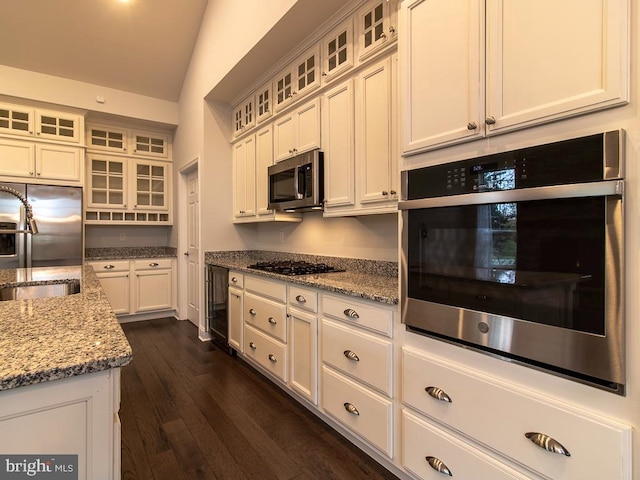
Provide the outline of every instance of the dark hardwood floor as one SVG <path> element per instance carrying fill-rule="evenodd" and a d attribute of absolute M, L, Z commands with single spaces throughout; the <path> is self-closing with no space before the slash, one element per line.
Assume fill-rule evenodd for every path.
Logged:
<path fill-rule="evenodd" d="M 122 425 L 122 479 L 128 479 L 312 479 L 391 479 L 396 478 L 243 361 L 230 356 L 210 343 L 198 341 L 196 327 L 189 322 L 166 319 L 123 324 L 123 329 L 133 349 L 134 360 L 122 369 L 122 400 L 120 414 Z"/>

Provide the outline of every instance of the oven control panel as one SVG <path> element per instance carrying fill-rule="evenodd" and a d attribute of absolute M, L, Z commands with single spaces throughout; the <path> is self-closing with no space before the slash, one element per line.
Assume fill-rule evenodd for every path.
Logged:
<path fill-rule="evenodd" d="M 605 157 L 605 139 L 607 134 L 599 134 L 585 137 L 486 156 L 407 171 L 406 194 L 407 200 L 464 194 L 518 189 L 544 186 L 590 182 L 603 180 Z"/>

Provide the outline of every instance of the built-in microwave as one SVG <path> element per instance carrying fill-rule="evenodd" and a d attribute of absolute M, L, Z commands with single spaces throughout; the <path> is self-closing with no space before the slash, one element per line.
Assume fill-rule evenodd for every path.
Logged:
<path fill-rule="evenodd" d="M 623 284 L 623 134 L 621 130 L 403 172 L 403 200 L 399 206 L 403 213 L 402 320 L 410 331 L 427 335 L 538 368 L 622 394 L 625 383 Z"/>
<path fill-rule="evenodd" d="M 268 168 L 269 188 L 269 197 L 268 208 L 281 211 L 322 210 L 324 198 L 324 181 L 323 152 L 316 149 L 282 161 Z"/>

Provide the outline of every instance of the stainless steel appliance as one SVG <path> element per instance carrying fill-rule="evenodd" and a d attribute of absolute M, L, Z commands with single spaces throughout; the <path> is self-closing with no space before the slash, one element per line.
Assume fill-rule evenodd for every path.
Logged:
<path fill-rule="evenodd" d="M 323 153 L 316 149 L 282 161 L 268 168 L 269 186 L 269 196 L 268 209 L 289 211 L 322 210 L 324 198 L 324 180 Z"/>
<path fill-rule="evenodd" d="M 207 265 L 206 270 L 206 301 L 207 323 L 210 332 L 212 336 L 212 341 L 230 354 L 235 353 L 228 343 L 228 269 L 222 267 L 211 265 Z"/>
<path fill-rule="evenodd" d="M 0 268 L 17 268 L 74 265 L 81 265 L 83 260 L 82 203 L 82 189 L 78 187 L 39 185 L 11 183 L 3 183 L 4 191 L 0 191 Z M 35 232 L 30 218 L 30 208 L 37 227 Z"/>
<path fill-rule="evenodd" d="M 619 393 L 624 394 L 625 372 L 623 305 L 623 174 L 622 169 L 623 131 L 606 133 L 441 165 L 403 172 L 402 231 L 402 319 L 408 329 L 520 362 Z"/>
<path fill-rule="evenodd" d="M 323 263 L 312 263 L 304 261 L 271 261 L 269 262 L 260 262 L 248 266 L 247 268 L 271 272 L 283 275 L 293 276 L 336 272 L 341 272 L 345 271 Z"/>

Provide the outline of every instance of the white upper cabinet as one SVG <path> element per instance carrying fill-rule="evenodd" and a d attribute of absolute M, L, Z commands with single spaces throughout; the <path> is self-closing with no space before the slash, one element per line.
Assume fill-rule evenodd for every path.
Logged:
<path fill-rule="evenodd" d="M 0 104 L 0 134 L 27 136 L 48 140 L 76 143 L 80 142 L 84 133 L 84 120 L 83 116 L 75 114 L 41 109 L 18 105 L 6 104 Z"/>
<path fill-rule="evenodd" d="M 272 83 L 268 82 L 259 89 L 256 93 L 255 101 L 256 109 L 256 123 L 260 123 L 268 119 L 273 113 L 273 94 Z"/>
<path fill-rule="evenodd" d="M 268 170 L 269 166 L 273 165 L 273 130 L 272 125 L 268 124 L 265 128 L 259 130 L 256 134 L 256 203 L 258 215 L 271 214 L 273 211 L 268 208 L 269 198 L 269 183 Z"/>
<path fill-rule="evenodd" d="M 359 10 L 356 16 L 356 29 L 358 40 L 358 56 L 361 61 L 368 56 L 381 49 L 391 41 L 396 39 L 397 28 L 396 21 L 396 0 L 370 0 Z"/>
<path fill-rule="evenodd" d="M 274 121 L 274 159 L 276 162 L 315 148 L 319 148 L 320 144 L 320 99 L 317 98 L 298 107 L 295 111 L 280 117 Z"/>
<path fill-rule="evenodd" d="M 329 82 L 345 71 L 353 67 L 354 62 L 353 21 L 350 17 L 348 20 L 324 37 L 322 44 L 322 57 L 323 65 L 321 74 L 324 82 Z"/>
<path fill-rule="evenodd" d="M 162 132 L 152 132 L 126 129 L 128 128 L 109 125 L 89 125 L 87 128 L 86 141 L 88 149 L 116 153 L 170 160 L 170 135 Z"/>
<path fill-rule="evenodd" d="M 318 44 L 303 54 L 295 61 L 278 75 L 274 81 L 275 111 L 281 110 L 290 104 L 296 99 L 301 97 L 318 87 L 320 83 L 320 48 Z"/>
<path fill-rule="evenodd" d="M 255 186 L 256 178 L 255 172 L 256 164 L 256 154 L 255 135 L 252 134 L 233 145 L 233 176 L 234 182 L 233 213 L 234 217 L 250 217 L 255 215 L 256 197 L 256 190 Z"/>
<path fill-rule="evenodd" d="M 355 205 L 355 179 L 354 126 L 354 105 L 353 80 L 349 79 L 324 94 L 322 108 L 322 149 L 324 153 L 325 179 L 325 211 L 335 207 L 350 206 Z"/>
<path fill-rule="evenodd" d="M 629 78 L 628 46 L 629 42 L 628 0 L 582 0 L 522 2 L 514 0 L 471 0 L 467 2 L 453 2 L 445 0 L 414 0 L 403 2 L 401 14 L 402 37 L 400 43 L 402 104 L 402 152 L 411 154 L 489 135 L 527 127 L 628 102 Z M 580 21 L 576 20 L 576 12 L 580 12 Z"/>
<path fill-rule="evenodd" d="M 239 104 L 238 107 L 233 110 L 233 132 L 234 136 L 238 136 L 246 132 L 253 127 L 256 123 L 255 100 L 254 94 Z"/>

